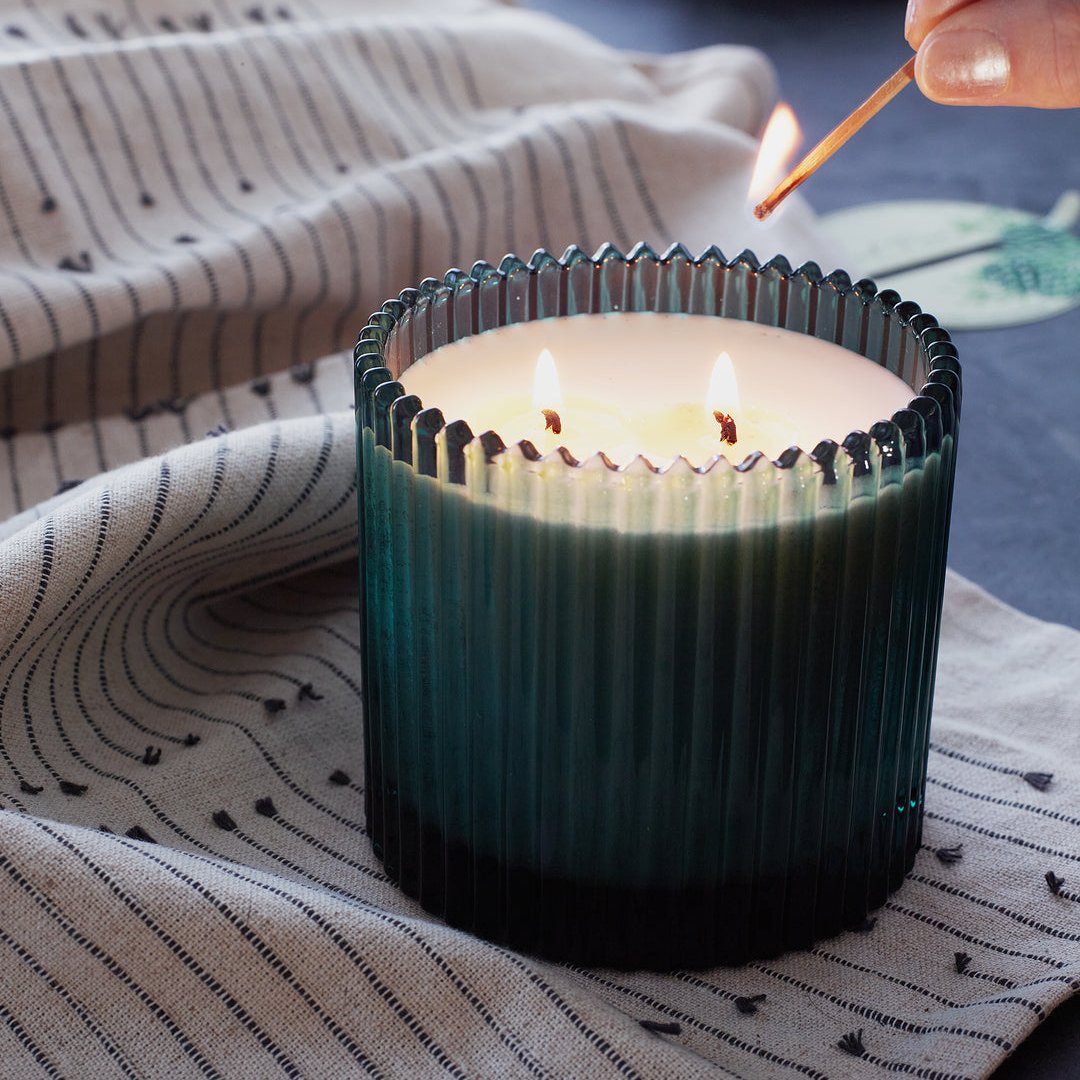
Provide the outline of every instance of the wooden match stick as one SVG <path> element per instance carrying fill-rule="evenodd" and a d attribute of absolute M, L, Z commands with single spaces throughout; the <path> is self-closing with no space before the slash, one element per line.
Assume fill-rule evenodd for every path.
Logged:
<path fill-rule="evenodd" d="M 808 153 L 767 197 L 754 208 L 754 215 L 759 221 L 767 218 L 786 197 L 807 179 L 878 112 L 914 79 L 915 57 L 913 57 L 827 135 Z"/>

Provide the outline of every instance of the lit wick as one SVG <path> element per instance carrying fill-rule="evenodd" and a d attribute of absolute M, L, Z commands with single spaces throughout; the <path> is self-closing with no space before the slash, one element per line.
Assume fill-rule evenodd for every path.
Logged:
<path fill-rule="evenodd" d="M 564 406 L 557 369 L 551 352 L 545 347 L 538 356 L 533 385 L 532 403 L 534 408 L 538 409 L 544 418 L 546 430 L 557 436 L 562 433 L 562 422 L 558 409 Z"/>
<path fill-rule="evenodd" d="M 720 441 L 733 446 L 737 441 L 737 437 L 736 424 L 732 416 L 719 410 L 713 410 L 713 417 L 720 426 Z"/>
<path fill-rule="evenodd" d="M 720 427 L 720 439 L 723 444 L 734 445 L 737 441 L 736 423 L 732 413 L 740 411 L 741 401 L 733 363 L 728 353 L 724 351 L 719 354 L 712 370 L 704 404 L 704 415 L 706 424 L 710 416 Z"/>
<path fill-rule="evenodd" d="M 545 408 L 541 410 L 545 420 L 545 430 L 549 430 L 556 435 L 562 434 L 562 424 L 560 416 L 558 412 L 552 409 Z"/>

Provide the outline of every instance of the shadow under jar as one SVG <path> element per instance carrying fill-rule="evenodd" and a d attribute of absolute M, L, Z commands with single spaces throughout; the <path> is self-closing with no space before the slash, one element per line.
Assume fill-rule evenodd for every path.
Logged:
<path fill-rule="evenodd" d="M 903 881 L 919 846 L 960 399 L 960 369 L 950 336 L 914 303 L 807 263 L 796 271 L 780 256 L 761 266 L 750 252 L 729 261 L 713 247 L 696 259 L 678 244 L 661 256 L 642 244 L 626 256 L 607 246 L 590 258 L 578 248 L 449 272 L 387 302 L 362 331 L 355 353 L 367 823 L 375 852 L 401 889 L 453 925 L 545 958 L 625 968 L 700 967 L 769 956 L 857 926 Z M 654 468 L 642 459 L 617 469 L 599 454 L 585 461 L 482 433 L 407 392 L 398 380 L 411 364 L 446 344 L 520 321 L 619 311 L 724 316 L 813 335 L 861 354 L 911 386 L 911 404 L 863 431 L 778 456 Z"/>

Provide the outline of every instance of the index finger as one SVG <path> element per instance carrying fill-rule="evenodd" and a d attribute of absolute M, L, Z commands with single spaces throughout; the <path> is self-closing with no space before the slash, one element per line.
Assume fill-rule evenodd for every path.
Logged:
<path fill-rule="evenodd" d="M 909 0 L 907 9 L 905 25 L 905 36 L 910 45 L 917 50 L 931 30 L 943 19 L 959 10 L 980 0 Z"/>

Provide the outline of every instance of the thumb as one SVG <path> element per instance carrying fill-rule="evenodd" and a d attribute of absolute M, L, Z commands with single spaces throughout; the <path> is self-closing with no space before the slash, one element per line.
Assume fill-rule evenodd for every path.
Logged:
<path fill-rule="evenodd" d="M 976 0 L 942 19 L 921 41 L 916 62 L 916 80 L 926 96 L 940 103 L 1068 108 L 1080 106 L 1080 0 Z"/>

